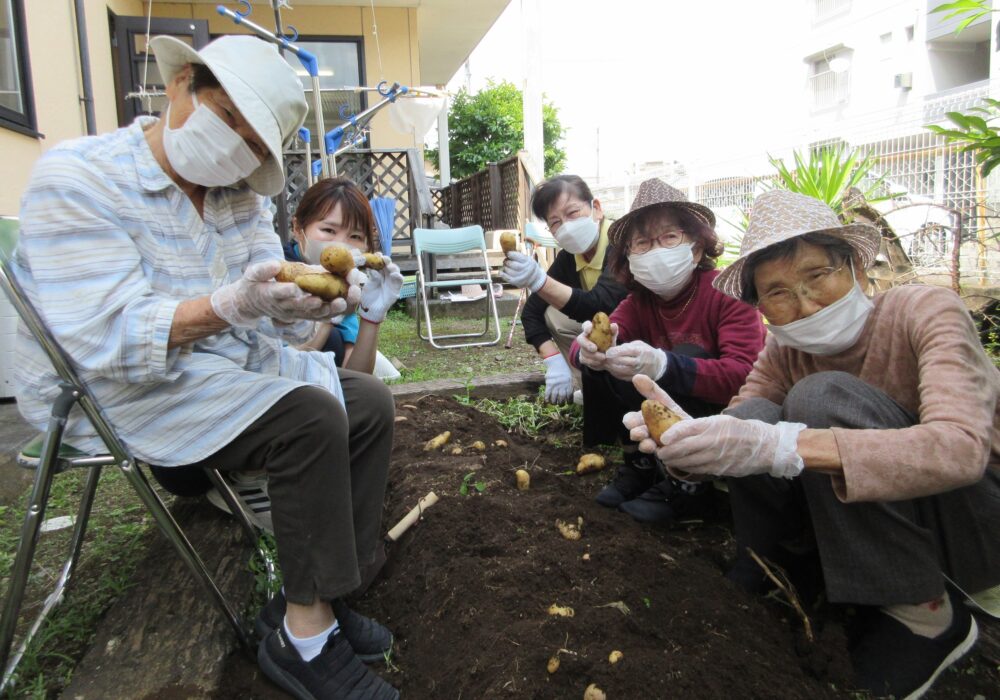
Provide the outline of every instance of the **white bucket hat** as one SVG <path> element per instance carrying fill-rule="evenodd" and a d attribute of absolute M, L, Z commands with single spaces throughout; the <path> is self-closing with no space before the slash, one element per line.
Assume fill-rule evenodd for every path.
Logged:
<path fill-rule="evenodd" d="M 821 233 L 840 238 L 850 245 L 859 255 L 862 268 L 866 269 L 872 265 L 880 248 L 881 238 L 879 231 L 869 224 L 842 224 L 836 214 L 826 203 L 812 197 L 784 190 L 773 190 L 762 194 L 754 201 L 747 230 L 742 239 L 739 258 L 732 264 L 722 270 L 713 283 L 716 289 L 729 296 L 738 299 L 742 298 L 742 273 L 748 257 L 752 254 L 777 243 L 810 233 Z"/>
<path fill-rule="evenodd" d="M 167 85 L 186 64 L 203 64 L 211 71 L 239 111 L 264 142 L 271 154 L 245 181 L 250 188 L 262 195 L 275 196 L 283 190 L 285 181 L 282 154 L 283 145 L 290 141 L 304 121 L 308 109 L 301 83 L 294 70 L 280 55 L 274 45 L 251 36 L 224 36 L 211 42 L 200 51 L 173 37 L 159 36 L 151 39 L 150 44 L 164 80 Z"/>

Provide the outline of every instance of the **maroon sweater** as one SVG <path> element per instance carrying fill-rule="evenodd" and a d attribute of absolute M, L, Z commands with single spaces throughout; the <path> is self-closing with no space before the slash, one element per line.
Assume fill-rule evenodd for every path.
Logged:
<path fill-rule="evenodd" d="M 630 292 L 611 315 L 611 322 L 619 324 L 618 344 L 639 340 L 666 351 L 668 359 L 666 372 L 657 383 L 675 398 L 688 396 L 724 406 L 738 393 L 765 343 L 766 331 L 760 315 L 752 306 L 723 295 L 712 286 L 717 270 L 696 270 L 691 284 L 669 302 L 643 290 Z M 702 348 L 712 359 L 698 359 L 672 350 L 684 345 Z M 578 367 L 578 347 L 575 341 L 569 356 Z"/>

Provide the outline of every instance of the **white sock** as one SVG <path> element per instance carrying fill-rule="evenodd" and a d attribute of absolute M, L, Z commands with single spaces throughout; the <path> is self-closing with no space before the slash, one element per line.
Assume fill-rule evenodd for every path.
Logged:
<path fill-rule="evenodd" d="M 950 597 L 946 594 L 941 597 L 921 604 L 911 605 L 904 604 L 888 606 L 881 608 L 884 612 L 906 626 L 914 634 L 930 638 L 936 638 L 950 627 L 953 614 Z"/>
<path fill-rule="evenodd" d="M 308 662 L 318 656 L 330 636 L 339 630 L 339 624 L 336 620 L 329 628 L 314 636 L 303 638 L 297 637 L 291 633 L 288 626 L 286 617 L 283 623 L 284 630 L 289 640 L 298 652 L 303 661 Z"/>

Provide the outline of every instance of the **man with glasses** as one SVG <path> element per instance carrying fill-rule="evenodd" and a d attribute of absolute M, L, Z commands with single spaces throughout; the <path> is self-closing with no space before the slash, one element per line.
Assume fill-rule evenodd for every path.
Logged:
<path fill-rule="evenodd" d="M 966 605 L 966 595 L 981 599 L 1000 579 L 1000 375 L 983 349 L 963 301 L 949 289 L 918 285 L 900 286 L 869 299 L 862 287 L 880 246 L 880 232 L 868 224 L 842 225 L 831 209 L 816 199 L 785 191 L 771 191 L 756 199 L 738 260 L 717 277 L 715 287 L 731 297 L 756 305 L 768 320 L 771 337 L 744 386 L 723 415 L 681 421 L 652 442 L 639 414 L 626 415 L 624 422 L 643 451 L 654 452 L 676 476 L 694 481 L 712 475 L 728 477 L 737 549 L 737 560 L 726 576 L 749 591 L 763 591 L 768 583 L 749 551 L 792 570 L 805 571 L 813 561 L 830 602 L 857 606 L 850 650 L 858 689 L 912 699 L 926 692 L 939 674 L 974 645 L 978 628 Z M 683 411 L 661 388 L 639 376 L 633 383 L 641 393 Z"/>

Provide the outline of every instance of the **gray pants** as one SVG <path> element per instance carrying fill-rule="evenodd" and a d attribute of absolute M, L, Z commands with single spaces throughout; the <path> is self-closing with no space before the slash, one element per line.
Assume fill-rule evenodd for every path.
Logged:
<path fill-rule="evenodd" d="M 225 447 L 196 466 L 208 465 L 223 471 L 266 470 L 279 560 L 287 601 L 309 605 L 317 598 L 329 601 L 355 590 L 361 583 L 359 567 L 373 563 L 380 532 L 384 493 L 386 487 L 394 421 L 394 406 L 391 393 L 382 381 L 367 374 L 339 369 L 347 410 L 330 392 L 318 387 L 300 387 L 287 394 Z"/>
<path fill-rule="evenodd" d="M 811 528 L 817 546 L 829 601 L 873 605 L 909 604 L 927 601 L 943 593 L 943 572 L 967 592 L 977 592 L 1000 582 L 1000 475 L 990 469 L 977 484 L 928 497 L 905 501 L 842 503 L 834 493 L 830 477 L 806 471 L 795 480 L 777 479 L 764 475 L 728 480 L 738 552 L 741 556 L 748 546 L 764 556 L 776 556 L 787 542 L 798 540 Z M 773 423 L 780 421 L 801 422 L 812 428 L 892 429 L 910 427 L 920 422 L 882 391 L 845 372 L 821 372 L 801 380 L 789 391 L 783 406 L 757 397 L 725 411 L 727 415 Z"/>
<path fill-rule="evenodd" d="M 581 388 L 580 370 L 570 364 L 569 353 L 572 343 L 579 335 L 582 329 L 582 323 L 572 319 L 550 304 L 545 311 L 545 321 L 554 342 L 570 367 L 575 390 Z"/>

